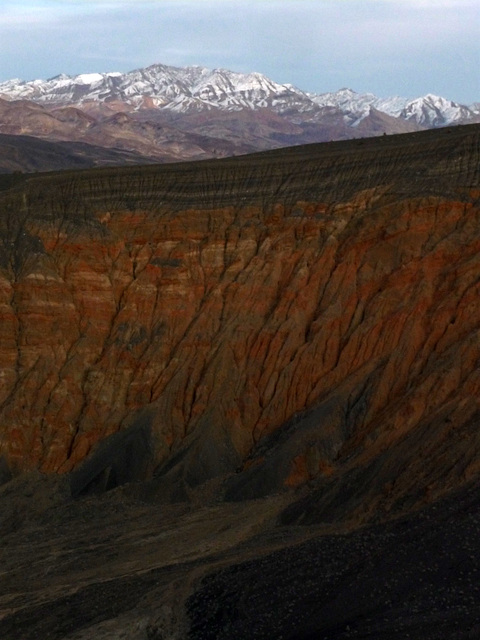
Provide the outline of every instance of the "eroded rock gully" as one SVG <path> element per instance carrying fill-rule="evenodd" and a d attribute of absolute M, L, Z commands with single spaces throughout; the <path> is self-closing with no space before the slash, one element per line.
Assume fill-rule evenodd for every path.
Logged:
<path fill-rule="evenodd" d="M 350 482 L 359 473 L 375 475 L 370 502 L 350 505 L 353 512 L 422 501 L 478 476 L 480 284 L 479 127 L 470 127 L 306 147 L 203 163 L 31 176 L 1 193 L 0 352 L 0 451 L 13 473 L 35 469 L 50 473 L 71 472 L 91 453 L 96 461 L 77 476 L 79 492 L 93 481 L 116 485 L 120 480 L 152 478 L 158 492 L 179 494 L 213 477 L 230 475 L 226 490 L 231 499 L 261 496 L 314 481 L 325 496 L 341 475 Z"/>
<path fill-rule="evenodd" d="M 402 640 L 406 638 L 472 640 L 479 637 L 479 466 L 480 248 L 479 125 L 411 135 L 305 147 L 218 162 L 0 178 L 0 637 L 27 640 L 185 640 L 245 638 Z"/>

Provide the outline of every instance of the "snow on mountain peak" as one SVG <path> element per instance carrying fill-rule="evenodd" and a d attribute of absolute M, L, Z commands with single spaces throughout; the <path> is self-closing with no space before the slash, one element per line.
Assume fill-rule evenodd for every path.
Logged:
<path fill-rule="evenodd" d="M 62 74 L 48 80 L 37 80 L 26 82 L 16 79 L 0 83 L 0 95 L 8 99 L 24 99 L 55 105 L 80 105 L 84 102 L 114 100 L 123 101 L 135 109 L 141 109 L 143 105 L 181 112 L 206 109 L 232 110 L 270 108 L 280 114 L 295 111 L 299 113 L 310 113 L 313 119 L 326 107 L 334 108 L 342 112 L 348 124 L 352 126 L 368 116 L 372 108 L 391 116 L 414 122 L 421 126 L 443 126 L 453 123 L 468 121 L 478 112 L 430 93 L 414 100 L 397 97 L 379 98 L 371 93 L 358 93 L 347 87 L 335 92 L 319 94 L 306 93 L 290 84 L 279 84 L 258 72 L 243 73 L 220 69 L 209 69 L 201 66 L 175 67 L 157 63 L 145 68 L 137 69 L 124 74 L 119 72 L 101 73 L 86 73 L 73 76 Z"/>
<path fill-rule="evenodd" d="M 399 115 L 406 120 L 415 120 L 418 124 L 429 127 L 444 126 L 467 120 L 473 115 L 473 112 L 467 107 L 433 94 L 430 93 L 422 97 L 409 101 Z"/>
<path fill-rule="evenodd" d="M 81 74 L 75 77 L 74 79 L 77 84 L 81 84 L 88 85 L 95 84 L 102 81 L 105 77 L 99 73 L 88 73 L 86 74 Z"/>

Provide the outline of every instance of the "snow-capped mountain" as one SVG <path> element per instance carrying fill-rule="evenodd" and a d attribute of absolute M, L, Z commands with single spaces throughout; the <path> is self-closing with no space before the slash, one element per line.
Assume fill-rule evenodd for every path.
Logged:
<path fill-rule="evenodd" d="M 116 73 L 97 73 L 72 76 L 60 75 L 45 81 L 39 80 L 28 82 L 12 80 L 0 84 L 0 96 L 9 99 L 25 99 L 47 104 L 64 105 L 71 104 L 80 105 L 93 101 L 122 101 L 137 109 L 148 107 L 164 108 L 177 112 L 197 111 L 214 108 L 227 110 L 254 109 L 265 107 L 280 107 L 304 101 L 310 102 L 306 94 L 290 86 L 278 84 L 259 73 L 243 74 L 220 69 L 212 70 L 200 67 L 179 68 L 159 64 L 140 69 L 124 74 Z"/>
<path fill-rule="evenodd" d="M 336 92 L 310 96 L 313 101 L 320 106 L 333 106 L 341 110 L 351 121 L 351 126 L 355 126 L 370 113 L 371 108 L 391 116 L 415 123 L 421 127 L 432 128 L 467 122 L 479 113 L 473 104 L 471 108 L 432 94 L 410 100 L 398 96 L 387 98 L 379 98 L 371 93 L 359 94 L 347 87 Z"/>
<path fill-rule="evenodd" d="M 86 73 L 75 76 L 59 75 L 48 80 L 23 81 L 16 79 L 0 83 L 0 136 L 30 136 L 63 145 L 54 164 L 48 164 L 48 153 L 41 167 L 32 155 L 21 164 L 27 172 L 34 167 L 49 168 L 77 166 L 79 149 L 94 163 L 167 162 L 229 156 L 295 145 L 413 132 L 428 128 L 480 121 L 480 103 L 468 107 L 431 95 L 411 100 L 399 97 L 380 98 L 371 93 L 359 93 L 347 88 L 332 93 L 316 94 L 307 93 L 289 84 L 280 84 L 259 73 L 244 74 L 221 69 L 209 69 L 197 66 L 181 68 L 157 64 L 127 73 Z M 31 144 L 20 140 L 21 149 L 30 149 Z M 12 171 L 10 157 L 2 170 Z M 71 145 L 70 156 L 65 156 L 65 145 Z M 5 159 L 0 157 L 0 173 Z M 37 143 L 36 150 L 45 148 Z"/>
<path fill-rule="evenodd" d="M 392 117 L 399 118 L 426 128 L 466 122 L 478 115 L 478 110 L 430 94 L 410 101 L 401 97 L 380 98 L 371 93 L 362 94 L 346 88 L 333 93 L 315 94 L 307 93 L 291 85 L 277 83 L 259 73 L 244 74 L 221 69 L 213 70 L 198 66 L 184 68 L 156 64 L 149 67 L 125 73 L 92 73 L 69 76 L 63 74 L 47 80 L 24 81 L 16 79 L 0 83 L 0 97 L 10 100 L 25 99 L 48 105 L 63 106 L 68 105 L 83 106 L 92 103 L 123 103 L 130 110 L 136 111 L 148 108 L 167 110 L 176 113 L 189 113 L 215 109 L 223 111 L 255 110 L 266 108 L 295 120 L 296 115 L 308 116 L 309 121 L 317 121 L 322 118 L 325 110 L 334 108 L 343 114 L 348 125 L 355 127 L 368 116 L 372 108 Z"/>
<path fill-rule="evenodd" d="M 425 96 L 408 102 L 399 114 L 399 116 L 406 120 L 413 120 L 419 124 L 428 128 L 437 127 L 458 123 L 471 119 L 476 112 L 472 109 L 436 95 L 429 94 Z"/>
<path fill-rule="evenodd" d="M 333 106 L 339 109 L 346 114 L 352 116 L 354 120 L 369 114 L 371 107 L 394 117 L 398 117 L 406 105 L 408 101 L 404 98 L 396 96 L 391 98 L 379 98 L 371 93 L 360 94 L 348 88 L 342 88 L 340 91 L 321 94 L 309 94 L 310 98 L 318 105 L 323 107 L 328 106 Z"/>

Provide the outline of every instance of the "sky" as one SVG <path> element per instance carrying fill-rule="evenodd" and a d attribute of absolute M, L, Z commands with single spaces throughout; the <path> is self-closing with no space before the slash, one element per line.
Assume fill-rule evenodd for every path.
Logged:
<path fill-rule="evenodd" d="M 158 63 L 179 66 L 197 65 L 243 72 L 261 72 L 277 82 L 291 84 L 308 92 L 323 93 L 348 87 L 358 92 L 371 92 L 380 97 L 399 96 L 413 98 L 432 93 L 465 104 L 480 102 L 480 0 L 0 0 L 0 81 L 16 78 L 25 80 L 46 79 L 62 73 L 73 75 L 83 73 L 117 71 L 124 72 Z"/>

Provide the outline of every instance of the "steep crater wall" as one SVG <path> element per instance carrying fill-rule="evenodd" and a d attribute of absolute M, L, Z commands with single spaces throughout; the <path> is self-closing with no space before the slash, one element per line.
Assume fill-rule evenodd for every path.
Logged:
<path fill-rule="evenodd" d="M 26 179 L 0 193 L 0 353 L 2 361 L 0 395 L 0 452 L 14 473 L 36 468 L 44 472 L 67 473 L 77 468 L 99 443 L 121 431 L 133 432 L 148 423 L 144 449 L 151 458 L 132 475 L 152 478 L 157 490 L 174 496 L 215 476 L 230 476 L 226 495 L 235 500 L 313 483 L 321 488 L 369 468 L 375 480 L 373 505 L 401 505 L 408 495 L 418 502 L 478 475 L 480 281 L 479 135 L 478 125 L 440 131 L 297 148 L 228 160 L 176 165 L 42 175 Z M 103 469 L 113 469 L 108 460 L 78 486 L 101 480 Z"/>

